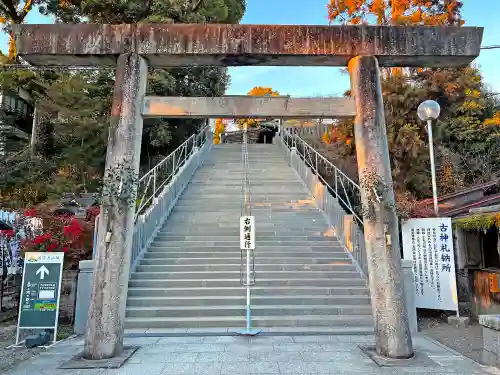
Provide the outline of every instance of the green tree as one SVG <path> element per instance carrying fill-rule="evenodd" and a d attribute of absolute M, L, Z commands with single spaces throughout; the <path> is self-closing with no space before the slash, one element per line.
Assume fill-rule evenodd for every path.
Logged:
<path fill-rule="evenodd" d="M 418 199 L 431 196 L 430 165 L 426 127 L 416 116 L 418 105 L 425 99 L 433 99 L 439 102 L 442 108 L 440 119 L 435 126 L 434 141 L 436 149 L 438 180 L 438 188 L 441 194 L 452 192 L 464 187 L 500 178 L 500 122 L 494 119 L 499 107 L 484 85 L 479 70 L 468 67 L 461 69 L 433 69 L 425 70 L 410 78 L 403 76 L 387 76 L 382 81 L 387 131 L 393 178 L 396 190 L 401 196 L 408 192 Z M 349 175 L 356 177 L 356 168 L 352 168 L 353 164 L 341 159 L 350 158 L 355 159 L 355 150 L 353 142 L 345 142 L 353 137 L 353 121 L 343 121 L 324 137 L 329 157 L 337 163 L 350 166 Z"/>
<path fill-rule="evenodd" d="M 58 113 L 44 121 L 45 129 L 50 131 L 50 139 L 41 139 L 38 156 L 32 159 L 25 154 L 18 155 L 0 166 L 5 173 L 0 177 L 0 204 L 21 207 L 39 203 L 48 199 L 57 199 L 63 191 L 94 191 L 100 184 L 104 167 L 111 98 L 114 84 L 114 73 L 106 71 L 53 72 L 49 71 L 39 74 L 21 70 L 0 72 L 0 86 L 17 84 L 24 74 L 31 78 L 22 84 L 27 87 L 44 111 L 50 114 Z M 113 0 L 104 2 L 92 0 L 39 1 L 41 13 L 54 15 L 58 22 L 128 23 L 151 22 L 180 23 L 189 22 L 238 23 L 245 10 L 245 0 L 145 1 L 140 4 L 136 1 Z M 185 68 L 159 69 L 149 73 L 148 94 L 166 96 L 223 96 L 229 80 L 226 68 L 211 68 L 187 67 Z M 144 172 L 168 154 L 203 125 L 203 120 L 153 119 L 145 121 L 142 148 L 141 167 Z"/>
<path fill-rule="evenodd" d="M 93 0 L 48 0 L 40 8 L 41 13 L 54 15 L 59 22 L 77 23 L 86 22 L 114 24 L 151 22 L 152 23 L 238 23 L 244 14 L 246 5 L 245 0 L 150 0 L 140 4 L 134 0 L 113 0 L 104 2 Z M 152 72 L 149 78 L 148 94 L 163 96 L 223 96 L 229 80 L 226 68 L 212 67 L 207 68 L 187 67 L 185 68 L 159 69 Z M 188 137 L 199 129 L 204 124 L 204 120 L 158 119 L 148 119 L 144 124 L 144 135 L 141 159 L 144 170 L 148 169 L 154 165 L 156 161 L 167 155 Z"/>

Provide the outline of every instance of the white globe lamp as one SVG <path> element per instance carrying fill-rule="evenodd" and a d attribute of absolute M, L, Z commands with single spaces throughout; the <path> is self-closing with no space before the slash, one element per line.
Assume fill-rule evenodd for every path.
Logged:
<path fill-rule="evenodd" d="M 438 119 L 441 111 L 440 104 L 433 100 L 426 100 L 419 105 L 417 112 L 419 118 L 423 121 L 427 122 L 427 126 L 429 141 L 429 147 L 431 167 L 433 197 L 434 211 L 437 217 L 439 213 L 438 199 L 436 177 L 435 167 L 434 150 L 433 140 L 432 125 L 432 121 Z"/>

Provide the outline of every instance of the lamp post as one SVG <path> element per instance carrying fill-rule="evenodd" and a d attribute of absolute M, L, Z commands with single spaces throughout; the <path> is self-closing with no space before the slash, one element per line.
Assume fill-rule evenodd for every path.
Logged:
<path fill-rule="evenodd" d="M 440 114 L 440 105 L 435 101 L 431 100 L 427 100 L 419 105 L 417 112 L 420 119 L 427 122 L 427 126 L 429 142 L 429 147 L 431 166 L 432 183 L 433 195 L 434 211 L 437 217 L 439 213 L 437 190 L 436 177 L 435 167 L 434 150 L 433 140 L 432 125 L 432 121 L 438 119 Z"/>

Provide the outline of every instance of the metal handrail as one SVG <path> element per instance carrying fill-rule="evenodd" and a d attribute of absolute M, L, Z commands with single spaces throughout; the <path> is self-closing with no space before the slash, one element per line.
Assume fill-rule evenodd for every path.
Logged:
<path fill-rule="evenodd" d="M 297 153 L 313 171 L 324 185 L 326 185 L 333 194 L 342 204 L 349 213 L 353 215 L 358 222 L 362 225 L 363 223 L 360 212 L 361 199 L 360 186 L 353 180 L 311 146 L 303 139 L 299 135 L 290 133 L 287 129 L 282 129 L 281 140 L 289 148 L 294 147 Z M 333 182 L 327 180 L 327 177 L 333 177 Z M 325 167 L 320 170 L 321 166 Z"/>
<path fill-rule="evenodd" d="M 331 229 L 324 235 L 337 237 L 353 260 L 359 271 L 368 279 L 368 265 L 366 255 L 362 216 L 360 212 L 361 206 L 359 185 L 315 150 L 305 141 L 297 135 L 291 134 L 284 129 L 280 129 L 280 135 L 278 143 L 284 152 L 290 166 L 294 168 L 313 197 L 317 206 L 323 213 Z"/>
<path fill-rule="evenodd" d="M 138 260 L 150 244 L 164 223 L 195 172 L 203 162 L 212 145 L 212 132 L 208 125 L 198 133 L 190 137 L 180 146 L 149 171 L 140 178 L 138 192 L 141 197 L 138 201 L 137 211 L 135 216 L 136 220 L 134 228 L 130 273 L 134 270 Z M 99 225 L 99 214 L 95 220 L 93 252 L 93 259 L 97 258 L 97 233 Z"/>
<path fill-rule="evenodd" d="M 207 135 L 210 130 L 210 126 L 207 126 L 198 133 L 191 136 L 171 153 L 141 177 L 138 182 L 138 198 L 135 219 L 137 221 L 138 216 L 144 212 L 146 208 L 150 205 L 166 185 L 185 163 L 188 159 L 195 151 L 203 146 L 207 139 Z"/>

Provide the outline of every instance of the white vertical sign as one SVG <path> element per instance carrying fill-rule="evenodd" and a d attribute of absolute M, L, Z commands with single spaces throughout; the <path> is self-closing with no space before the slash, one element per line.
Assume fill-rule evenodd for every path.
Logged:
<path fill-rule="evenodd" d="M 241 216 L 240 219 L 240 250 L 255 250 L 255 216 Z"/>
<path fill-rule="evenodd" d="M 402 225 L 403 251 L 404 259 L 413 259 L 413 269 L 415 284 L 415 303 L 417 308 L 424 308 L 442 310 L 458 310 L 458 304 L 454 253 L 451 218 L 423 218 L 405 220 Z"/>

